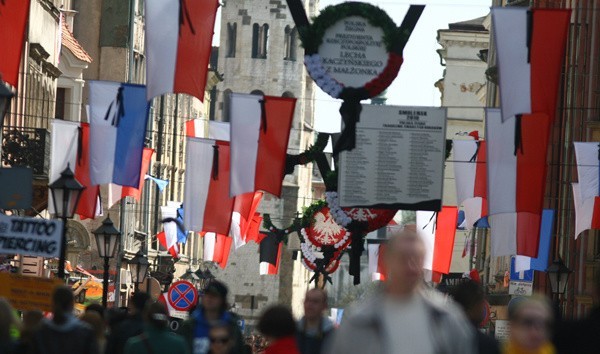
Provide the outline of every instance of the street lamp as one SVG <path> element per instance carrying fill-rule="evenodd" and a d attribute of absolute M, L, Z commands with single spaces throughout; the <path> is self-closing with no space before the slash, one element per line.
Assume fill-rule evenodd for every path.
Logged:
<path fill-rule="evenodd" d="M 9 89 L 5 83 L 0 79 L 0 131 L 4 124 L 4 118 L 6 114 L 9 110 L 11 101 L 14 96 L 14 94 L 11 89 Z"/>
<path fill-rule="evenodd" d="M 119 230 L 115 228 L 113 223 L 109 216 L 102 222 L 102 225 L 92 232 L 96 237 L 97 246 L 98 252 L 100 257 L 104 258 L 104 267 L 103 284 L 102 303 L 103 307 L 107 307 L 109 272 L 109 259 L 114 257 L 118 245 L 120 241 L 120 236 L 121 234 Z"/>
<path fill-rule="evenodd" d="M 61 238 L 61 247 L 59 261 L 58 274 L 58 278 L 65 279 L 65 257 L 67 245 L 66 239 L 67 219 L 72 218 L 76 210 L 81 194 L 85 187 L 78 182 L 69 166 L 68 165 L 61 174 L 60 178 L 48 185 L 53 199 L 55 217 L 62 219 L 63 227 Z"/>
<path fill-rule="evenodd" d="M 135 288 L 137 289 L 140 283 L 144 281 L 146 277 L 147 271 L 150 265 L 150 263 L 145 255 L 139 250 L 134 257 L 129 261 L 130 270 L 131 270 L 132 281 L 136 284 Z"/>
<path fill-rule="evenodd" d="M 551 287 L 551 290 L 554 295 L 559 296 L 564 294 L 566 290 L 568 284 L 568 280 L 569 276 L 573 271 L 566 266 L 560 258 L 559 258 L 554 260 L 550 266 L 546 269 Z"/>

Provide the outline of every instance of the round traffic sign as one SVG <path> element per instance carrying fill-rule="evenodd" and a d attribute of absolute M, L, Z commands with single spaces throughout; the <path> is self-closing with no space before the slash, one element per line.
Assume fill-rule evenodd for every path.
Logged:
<path fill-rule="evenodd" d="M 198 294 L 196 289 L 193 284 L 185 280 L 181 280 L 176 282 L 171 285 L 168 292 L 167 299 L 169 303 L 175 310 L 182 311 L 187 311 L 193 307 L 196 303 L 198 299 Z"/>

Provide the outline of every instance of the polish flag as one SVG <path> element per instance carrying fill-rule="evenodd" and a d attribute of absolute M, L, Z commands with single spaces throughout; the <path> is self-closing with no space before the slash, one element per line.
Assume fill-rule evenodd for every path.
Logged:
<path fill-rule="evenodd" d="M 146 100 L 146 86 L 104 81 L 88 81 L 90 96 L 90 174 L 93 186 L 111 183 L 138 188 L 140 180 L 140 172 L 143 158 L 144 144 L 148 115 L 148 104 Z"/>
<path fill-rule="evenodd" d="M 221 234 L 217 234 L 213 232 L 208 232 L 200 234 L 203 236 L 204 244 L 203 248 L 204 252 L 203 255 L 204 261 L 211 261 L 219 264 L 219 266 L 223 269 L 226 267 L 228 260 L 233 239 Z"/>
<path fill-rule="evenodd" d="M 372 276 L 372 281 L 385 281 L 385 274 L 386 274 L 384 266 L 384 257 L 385 245 L 382 243 L 371 243 L 368 245 L 369 271 Z"/>
<path fill-rule="evenodd" d="M 425 276 L 427 280 L 434 280 L 435 273 L 448 274 L 450 270 L 454 245 L 454 241 L 456 232 L 458 215 L 458 208 L 454 206 L 443 206 L 441 212 L 417 211 L 416 216 L 417 230 L 425 242 L 426 251 L 423 268 L 425 269 Z M 438 274 L 436 274 L 435 278 L 438 278 Z"/>
<path fill-rule="evenodd" d="M 211 139 L 225 141 L 230 142 L 230 122 L 225 122 L 209 121 L 209 138 Z"/>
<path fill-rule="evenodd" d="M 60 176 L 60 174 L 68 165 L 74 173 L 76 179 L 86 188 L 82 193 L 77 208 L 76 213 L 83 219 L 89 218 L 93 219 L 100 214 L 101 210 L 98 206 L 98 201 L 100 197 L 100 193 L 99 186 L 95 186 L 91 184 L 89 172 L 89 124 L 85 123 L 78 123 L 59 120 L 52 121 L 52 137 L 50 165 L 50 183 L 55 182 Z M 48 209 L 51 214 L 54 214 L 54 206 L 51 193 L 49 193 Z"/>
<path fill-rule="evenodd" d="M 186 136 L 189 137 L 203 138 L 204 126 L 203 121 L 200 119 L 190 119 L 185 122 L 185 128 Z"/>
<path fill-rule="evenodd" d="M 109 208 L 113 206 L 116 202 L 128 196 L 132 197 L 138 202 L 139 202 L 144 184 L 145 179 L 147 179 L 147 175 L 154 150 L 149 148 L 144 148 L 143 151 L 142 162 L 140 174 L 140 179 L 138 188 L 134 187 L 122 186 L 114 184 L 109 184 L 108 195 L 108 204 Z"/>
<path fill-rule="evenodd" d="M 584 231 L 592 229 L 600 229 L 600 226 L 598 222 L 597 214 L 598 197 L 582 199 L 581 191 L 581 187 L 579 183 L 572 183 L 576 219 L 575 226 L 575 240 Z"/>
<path fill-rule="evenodd" d="M 486 154 L 486 142 L 478 139 L 478 133 L 473 131 L 472 136 L 476 136 L 476 140 L 471 141 L 461 140 L 453 140 L 454 166 L 454 171 L 457 195 L 457 203 L 463 205 L 465 213 L 466 225 L 466 229 L 472 229 L 477 221 L 487 215 L 487 177 Z"/>
<path fill-rule="evenodd" d="M 600 144 L 596 142 L 575 142 L 574 144 L 577 163 L 578 180 L 580 195 L 579 199 L 584 203 L 589 199 L 597 199 L 600 195 Z M 596 206 L 596 201 L 594 204 L 593 227 L 600 225 L 600 205 Z"/>
<path fill-rule="evenodd" d="M 273 233 L 269 233 L 262 240 L 259 245 L 259 256 L 260 260 L 259 271 L 260 275 L 277 275 L 281 258 L 282 248 L 283 244 L 277 236 Z"/>
<path fill-rule="evenodd" d="M 263 218 L 259 213 L 255 213 L 250 222 L 246 236 L 246 242 L 253 241 L 256 243 L 260 243 L 262 241 L 263 235 L 260 231 L 261 226 L 263 222 Z"/>
<path fill-rule="evenodd" d="M 163 232 L 159 233 L 157 236 L 162 246 L 165 247 L 174 258 L 178 258 L 178 252 L 179 250 L 177 242 L 178 240 L 178 227 L 176 223 L 171 221 L 172 222 L 163 222 Z M 170 201 L 166 206 L 161 206 L 161 216 L 163 220 L 168 218 L 173 219 L 177 219 L 177 206 Z"/>
<path fill-rule="evenodd" d="M 571 9 L 532 9 L 521 7 L 493 7 L 492 16 L 495 38 L 499 76 L 499 86 L 503 121 L 518 115 L 537 113 L 546 113 L 552 122 L 555 114 L 559 84 L 566 46 L 567 35 L 570 22 Z"/>
<path fill-rule="evenodd" d="M 231 195 L 234 196 L 259 190 L 268 192 L 276 196 L 280 196 L 284 173 L 287 149 L 290 131 L 295 109 L 296 99 L 289 98 L 242 94 L 233 93 L 231 99 Z"/>
<path fill-rule="evenodd" d="M 525 256 L 521 256 L 517 255 L 515 258 L 515 271 L 520 272 L 530 270 L 537 270 L 543 272 L 545 272 L 549 265 L 551 245 L 555 218 L 555 210 L 545 209 L 542 215 L 540 232 L 538 258 L 533 258 Z"/>
<path fill-rule="evenodd" d="M 2 52 L 0 56 L 0 79 L 6 82 L 14 87 L 18 87 L 19 67 L 20 66 L 29 13 L 30 1 L 5 1 L 0 1 L 0 43 L 2 43 Z"/>
<path fill-rule="evenodd" d="M 146 80 L 148 88 L 147 100 L 166 93 L 186 93 L 204 101 L 204 96 L 206 83 L 217 9 L 219 4 L 218 0 L 146 0 L 146 33 L 145 31 L 147 60 Z"/>
<path fill-rule="evenodd" d="M 230 148 L 227 142 L 216 141 L 207 139 L 187 138 L 187 147 L 184 204 L 186 208 L 184 218 L 185 228 L 190 231 L 205 232 L 211 232 L 223 235 L 228 235 L 230 231 L 231 218 L 233 211 L 235 199 L 229 197 L 230 177 Z"/>
<path fill-rule="evenodd" d="M 547 168 L 546 164 L 551 122 L 546 114 L 532 114 L 502 122 L 500 111 L 496 109 L 488 109 L 486 119 L 488 180 L 488 203 L 492 236 L 492 254 L 496 256 L 517 254 L 532 257 L 537 257 L 543 201 L 545 189 Z"/>
<path fill-rule="evenodd" d="M 255 215 L 263 196 L 263 192 L 256 192 L 254 193 L 246 193 L 235 197 L 234 210 L 232 216 L 232 221 L 230 234 L 234 239 L 236 249 L 246 244 L 249 232 L 251 229 L 252 223 L 252 219 Z"/>

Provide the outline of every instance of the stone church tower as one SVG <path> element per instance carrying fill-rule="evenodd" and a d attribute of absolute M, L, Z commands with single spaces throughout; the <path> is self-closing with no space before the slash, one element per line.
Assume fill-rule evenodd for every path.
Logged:
<path fill-rule="evenodd" d="M 218 72 L 223 75 L 223 81 L 218 85 L 215 115 L 217 121 L 229 121 L 229 96 L 230 92 L 251 93 L 298 98 L 287 153 L 299 154 L 314 142 L 314 96 L 316 87 L 306 72 L 303 63 L 304 52 L 293 20 L 285 0 L 225 0 L 222 8 L 220 42 L 218 58 Z M 231 287 L 230 301 L 234 302 L 234 311 L 246 319 L 246 324 L 251 327 L 264 307 L 277 302 L 289 304 L 297 313 L 301 308 L 301 304 L 308 285 L 309 276 L 298 259 L 292 260 L 292 250 L 300 248 L 296 235 L 290 235 L 290 242 L 283 252 L 278 276 L 268 275 L 260 276 L 258 246 L 252 243 L 232 252 L 225 272 L 219 272 L 217 276 Z M 281 227 L 287 227 L 299 211 L 313 202 L 312 183 L 312 166 L 297 166 L 294 175 L 286 175 L 281 199 L 265 194 L 259 212 L 270 214 L 275 225 Z M 319 6 L 319 0 L 303 0 L 309 18 L 316 16 Z"/>

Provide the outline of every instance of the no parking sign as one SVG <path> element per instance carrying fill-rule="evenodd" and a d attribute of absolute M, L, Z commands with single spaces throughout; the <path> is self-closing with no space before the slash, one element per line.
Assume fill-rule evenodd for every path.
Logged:
<path fill-rule="evenodd" d="M 172 284 L 168 290 L 167 299 L 169 303 L 175 310 L 182 311 L 187 311 L 191 309 L 196 303 L 198 299 L 198 293 L 196 289 L 193 284 L 189 282 L 184 280 L 180 280 Z"/>

